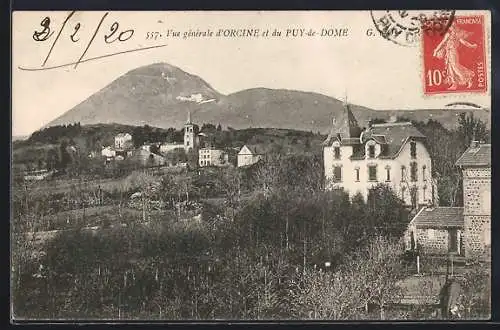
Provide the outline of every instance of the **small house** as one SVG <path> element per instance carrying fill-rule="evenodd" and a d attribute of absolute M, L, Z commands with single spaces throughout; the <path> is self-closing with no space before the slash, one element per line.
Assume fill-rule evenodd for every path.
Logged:
<path fill-rule="evenodd" d="M 104 157 L 109 158 L 114 158 L 116 155 L 116 151 L 110 146 L 106 147 L 103 147 L 101 151 L 101 155 Z"/>
<path fill-rule="evenodd" d="M 247 144 L 242 147 L 237 156 L 237 167 L 248 166 L 256 163 L 260 160 L 264 158 L 265 152 L 264 148 L 260 145 L 255 145 Z"/>
<path fill-rule="evenodd" d="M 463 234 L 464 228 L 464 216 L 462 207 L 435 207 L 429 206 L 427 207 L 422 207 L 411 221 L 405 235 L 406 246 L 408 250 L 415 250 L 417 249 L 423 253 L 441 255 L 452 253 L 463 256 L 464 250 Z"/>
<path fill-rule="evenodd" d="M 120 133 L 116 135 L 114 140 L 115 144 L 115 149 L 122 150 L 124 150 L 129 149 L 133 147 L 132 136 L 131 134 L 127 133 Z"/>

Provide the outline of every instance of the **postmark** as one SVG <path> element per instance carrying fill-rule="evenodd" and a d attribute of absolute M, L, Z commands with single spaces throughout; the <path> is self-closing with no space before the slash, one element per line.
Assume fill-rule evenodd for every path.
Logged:
<path fill-rule="evenodd" d="M 471 16 L 457 16 L 452 24 L 445 34 L 423 34 L 422 41 L 424 94 L 452 93 L 467 93 L 471 92 L 482 93 L 487 92 L 487 72 L 486 65 L 484 16 L 479 15 Z"/>
<path fill-rule="evenodd" d="M 410 47 L 420 45 L 421 34 L 436 35 L 444 35 L 453 21 L 455 13 L 455 10 L 437 10 L 417 11 L 395 10 L 387 10 L 385 11 L 371 11 L 372 20 L 376 28 L 382 37 L 398 45 Z"/>

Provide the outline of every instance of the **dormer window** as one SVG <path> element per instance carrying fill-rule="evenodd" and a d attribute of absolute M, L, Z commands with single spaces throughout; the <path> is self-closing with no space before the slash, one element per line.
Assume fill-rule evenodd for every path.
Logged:
<path fill-rule="evenodd" d="M 334 147 L 334 158 L 338 160 L 339 159 L 341 158 L 340 149 L 340 147 Z"/>
<path fill-rule="evenodd" d="M 368 148 L 368 157 L 371 158 L 375 158 L 375 145 L 369 145 Z"/>
<path fill-rule="evenodd" d="M 416 143 L 415 141 L 411 141 L 410 144 L 410 154 L 412 159 L 416 159 L 417 155 Z"/>

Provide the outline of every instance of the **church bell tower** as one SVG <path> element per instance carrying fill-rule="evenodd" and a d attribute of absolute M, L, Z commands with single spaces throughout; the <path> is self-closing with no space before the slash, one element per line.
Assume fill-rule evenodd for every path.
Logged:
<path fill-rule="evenodd" d="M 191 121 L 191 115 L 189 110 L 188 112 L 188 117 L 186 122 L 184 126 L 184 148 L 186 152 L 190 150 L 191 149 L 195 149 L 196 147 L 196 139 L 194 129 L 194 125 Z"/>

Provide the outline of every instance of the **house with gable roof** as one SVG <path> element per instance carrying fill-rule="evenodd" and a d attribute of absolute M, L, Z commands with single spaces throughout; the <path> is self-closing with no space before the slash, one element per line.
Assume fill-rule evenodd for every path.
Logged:
<path fill-rule="evenodd" d="M 436 190 L 431 175 L 431 157 L 424 143 L 426 138 L 411 122 L 396 122 L 393 118 L 389 123 L 371 124 L 363 131 L 359 126 L 357 121 L 348 104 L 344 104 L 343 112 L 339 118 L 334 118 L 332 128 L 327 138 L 323 143 L 325 179 L 326 177 L 328 189 L 342 188 L 350 193 L 350 197 L 360 192 L 367 199 L 369 189 L 378 184 L 382 183 L 390 186 L 393 190 L 405 203 L 413 209 L 417 209 L 419 205 L 425 205 L 436 200 Z"/>
<path fill-rule="evenodd" d="M 256 163 L 260 160 L 263 160 L 265 155 L 265 150 L 261 145 L 255 144 L 247 144 L 242 147 L 238 153 L 237 158 L 237 167 L 247 166 L 252 165 Z"/>

